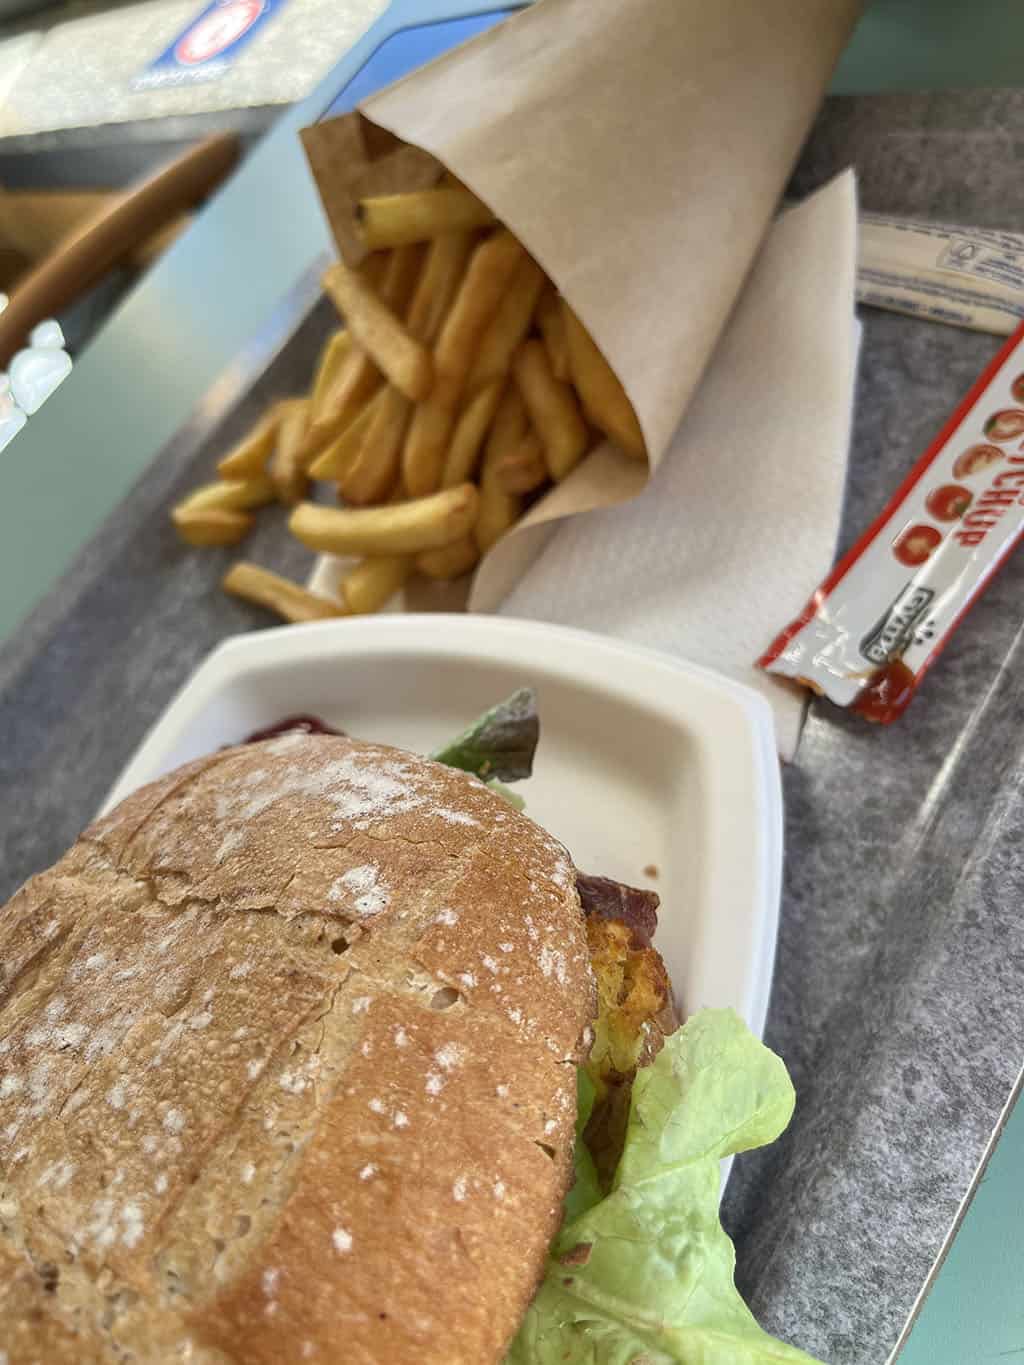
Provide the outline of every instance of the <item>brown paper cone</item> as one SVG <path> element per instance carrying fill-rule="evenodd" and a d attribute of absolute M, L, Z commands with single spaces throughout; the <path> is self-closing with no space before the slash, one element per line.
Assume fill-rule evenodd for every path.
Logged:
<path fill-rule="evenodd" d="M 513 230 L 570 302 L 616 370 L 637 412 L 655 471 L 723 330 L 860 6 L 860 0 L 543 0 L 368 100 L 338 134 L 352 160 L 345 170 L 316 148 L 331 123 L 302 135 L 340 250 L 349 260 L 358 257 L 353 230 L 355 201 L 386 176 L 397 145 L 379 142 L 381 129 L 429 153 L 462 180 Z M 521 524 L 493 547 L 478 569 L 469 607 L 485 610 L 499 602 L 536 548 L 537 530 L 553 520 L 636 496 L 647 475 L 602 447 L 533 508 Z"/>

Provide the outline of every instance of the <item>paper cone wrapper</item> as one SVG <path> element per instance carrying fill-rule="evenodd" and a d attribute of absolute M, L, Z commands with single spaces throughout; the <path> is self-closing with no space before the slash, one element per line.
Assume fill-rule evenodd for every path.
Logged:
<path fill-rule="evenodd" d="M 601 446 L 488 553 L 476 572 L 469 609 L 490 610 L 504 597 L 554 520 L 634 497 L 657 470 L 733 307 L 860 7 L 858 0 L 540 0 L 536 4 L 365 101 L 359 112 L 303 130 L 303 142 L 339 252 L 352 264 L 362 257 L 354 209 L 360 197 L 428 186 L 445 166 L 478 195 L 521 240 L 579 315 L 617 373 L 638 414 L 650 455 L 650 470 Z"/>

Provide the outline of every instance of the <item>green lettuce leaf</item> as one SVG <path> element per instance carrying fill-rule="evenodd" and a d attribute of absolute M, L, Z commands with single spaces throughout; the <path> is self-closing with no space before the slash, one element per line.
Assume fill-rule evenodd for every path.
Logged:
<path fill-rule="evenodd" d="M 436 761 L 470 772 L 484 780 L 495 778 L 504 782 L 523 780 L 531 775 L 534 756 L 539 737 L 539 720 L 535 693 L 532 688 L 522 688 L 483 714 L 451 742 L 433 751 L 429 756 Z"/>
<path fill-rule="evenodd" d="M 599 1179 L 594 1161 L 583 1139 L 583 1134 L 592 1112 L 596 1096 L 594 1083 L 581 1067 L 577 1072 L 577 1112 L 574 1154 L 574 1181 L 565 1198 L 563 1223 L 570 1223 L 601 1201 L 602 1196 Z"/>
<path fill-rule="evenodd" d="M 623 1155 L 609 1195 L 566 1221 L 553 1246 L 543 1282 L 506 1359 L 508 1365 L 806 1365 L 810 1356 L 769 1336 L 758 1325 L 734 1286 L 735 1251 L 719 1220 L 719 1162 L 723 1157 L 772 1142 L 790 1121 L 795 1095 L 783 1062 L 759 1042 L 732 1011 L 702 1011 L 668 1039 L 655 1061 L 637 1074 Z"/>
<path fill-rule="evenodd" d="M 509 787 L 496 779 L 491 779 L 485 784 L 510 805 L 514 809 L 521 812 L 525 809 L 526 804 L 525 800 Z"/>

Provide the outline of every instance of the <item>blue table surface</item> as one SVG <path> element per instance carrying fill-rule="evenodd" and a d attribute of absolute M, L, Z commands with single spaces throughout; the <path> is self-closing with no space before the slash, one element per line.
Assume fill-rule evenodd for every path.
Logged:
<path fill-rule="evenodd" d="M 504 16 L 475 0 L 399 0 L 304 102 L 283 114 L 257 150 L 130 296 L 77 363 L 72 375 L 0 459 L 0 637 L 5 636 L 67 569 L 76 553 L 188 416 L 217 401 L 210 383 L 225 374 L 291 287 L 331 242 L 297 138 L 297 130 L 328 112 L 342 112 L 382 85 Z M 901 1357 L 909 1365 L 950 1365 L 1024 1357 L 1024 1178 L 1024 1107 L 1017 1105 Z M 838 71 L 834 88 L 843 91 L 957 83 L 958 73 L 979 68 L 1001 72 L 1019 44 L 996 43 L 994 35 L 1014 7 L 988 0 L 966 7 L 947 0 L 880 0 L 866 15 Z"/>

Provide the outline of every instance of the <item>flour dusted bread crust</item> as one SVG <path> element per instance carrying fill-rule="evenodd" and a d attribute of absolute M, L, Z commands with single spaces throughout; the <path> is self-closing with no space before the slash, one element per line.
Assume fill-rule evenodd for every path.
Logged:
<path fill-rule="evenodd" d="M 593 989 L 572 865 L 561 846 L 472 778 L 400 751 L 339 738 L 292 734 L 202 759 L 141 790 L 88 830 L 58 865 L 28 882 L 0 915 L 0 1343 L 10 1365 L 32 1362 L 404 1362 L 498 1362 L 529 1302 L 558 1222 L 572 1156 L 576 1063 L 593 1008 Z"/>

